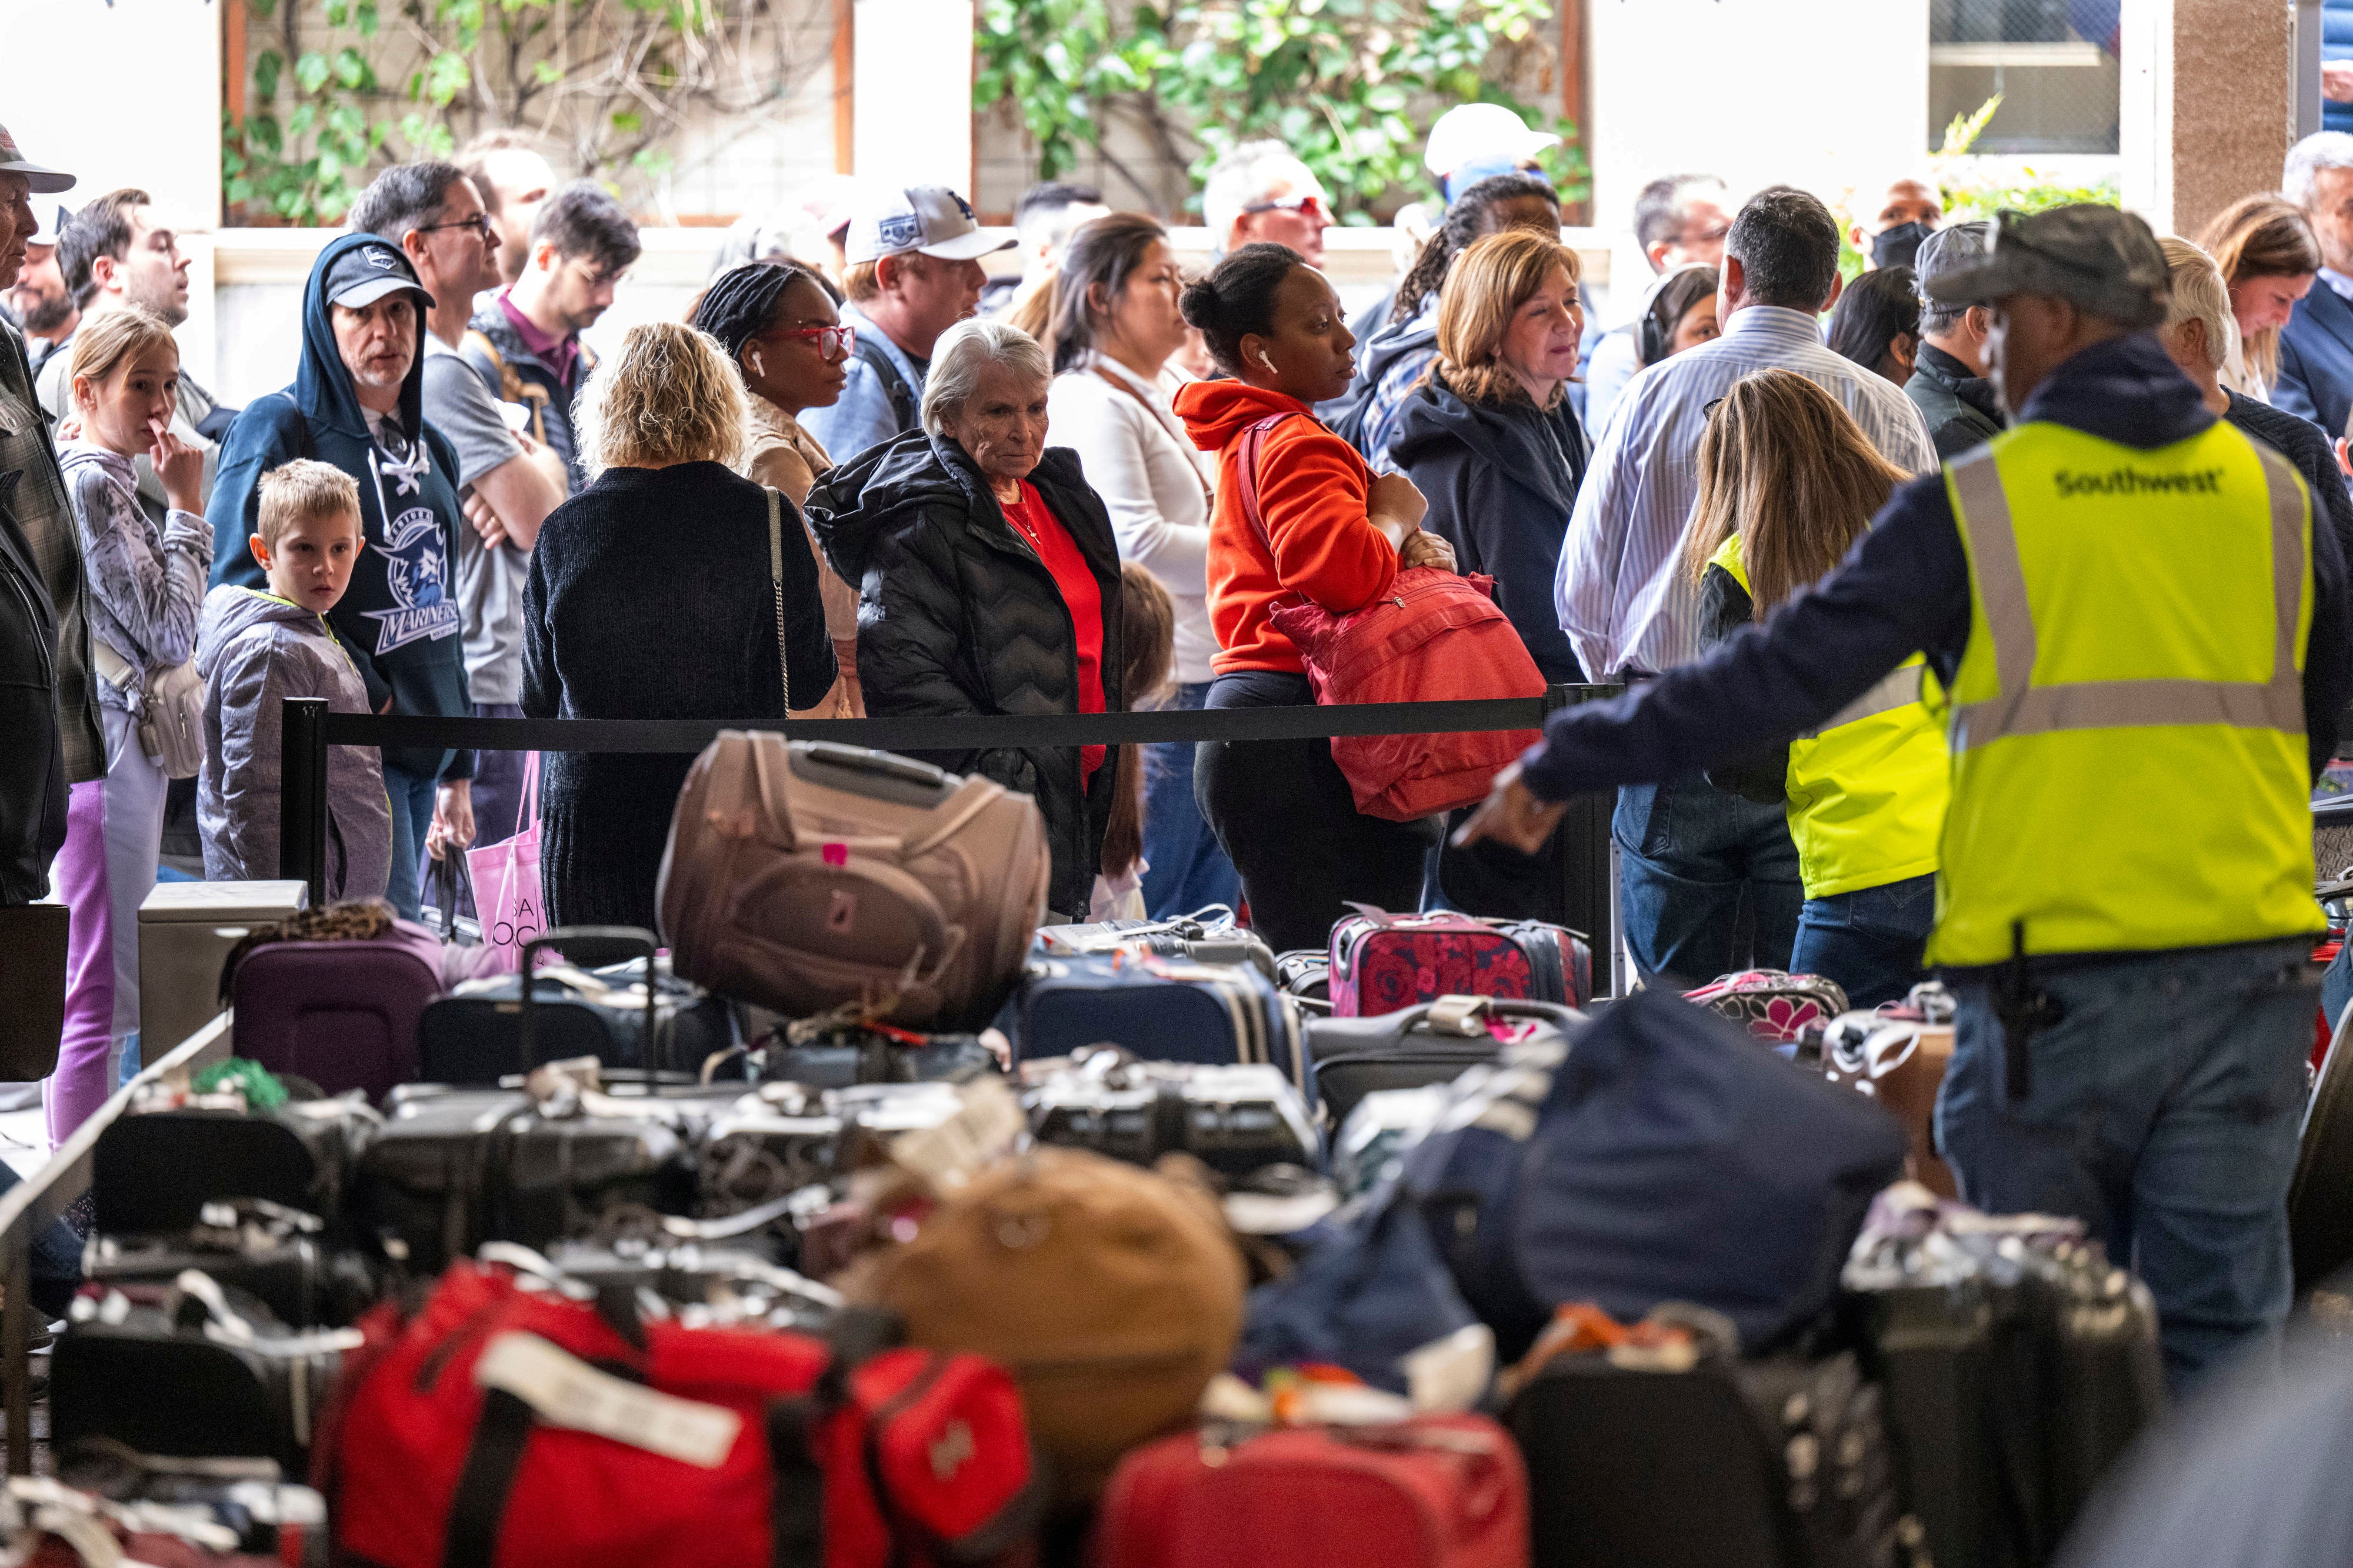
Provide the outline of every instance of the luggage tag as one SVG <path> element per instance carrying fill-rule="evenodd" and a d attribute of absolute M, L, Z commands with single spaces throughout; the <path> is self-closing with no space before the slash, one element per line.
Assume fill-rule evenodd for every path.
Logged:
<path fill-rule="evenodd" d="M 1011 1152 L 1017 1140 L 1028 1131 L 1028 1121 L 1014 1093 L 1000 1081 L 984 1077 L 957 1088 L 960 1108 L 937 1125 L 900 1134 L 889 1143 L 889 1158 L 899 1166 L 923 1178 L 942 1192 L 959 1187 L 983 1168 Z"/>
<path fill-rule="evenodd" d="M 523 1401 L 545 1425 L 585 1432 L 699 1468 L 716 1468 L 724 1462 L 742 1429 L 742 1417 L 735 1412 L 656 1391 L 599 1371 L 537 1335 L 511 1331 L 492 1338 L 475 1363 L 474 1380 L 480 1386 L 508 1392 Z"/>

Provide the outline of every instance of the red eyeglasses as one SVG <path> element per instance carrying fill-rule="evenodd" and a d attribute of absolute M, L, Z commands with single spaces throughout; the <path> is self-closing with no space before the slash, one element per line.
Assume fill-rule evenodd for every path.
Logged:
<path fill-rule="evenodd" d="M 794 329 L 780 329 L 755 334 L 760 339 L 813 339 L 822 353 L 829 357 L 836 354 L 846 356 L 854 352 L 856 338 L 854 329 L 847 324 Z"/>

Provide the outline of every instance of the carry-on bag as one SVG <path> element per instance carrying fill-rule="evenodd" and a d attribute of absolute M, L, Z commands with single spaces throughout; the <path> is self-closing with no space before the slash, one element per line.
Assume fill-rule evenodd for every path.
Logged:
<path fill-rule="evenodd" d="M 1319 705 L 1543 697 L 1546 684 L 1515 629 L 1494 600 L 1493 578 L 1424 566 L 1399 570 L 1388 595 L 1351 614 L 1335 614 L 1300 596 L 1276 604 L 1270 616 L 1273 626 L 1294 645 Z M 1330 750 L 1362 814 L 1406 822 L 1475 803 L 1488 795 L 1495 773 L 1537 741 L 1539 731 L 1335 737 Z M 1272 549 L 1259 502 L 1258 458 L 1268 431 L 1293 415 L 1279 414 L 1259 421 L 1243 433 L 1236 467 L 1243 515 L 1271 554 Z"/>
<path fill-rule="evenodd" d="M 661 922 L 680 974 L 720 993 L 797 1018 L 850 1002 L 889 1003 L 889 1020 L 914 1028 L 977 1027 L 987 1021 L 1018 975 L 1043 911 L 1050 859 L 1036 803 L 981 776 L 959 776 L 907 758 L 823 742 L 790 742 L 772 732 L 725 731 L 695 762 L 681 795 L 657 884 Z"/>
<path fill-rule="evenodd" d="M 1118 1048 L 1095 1047 L 1072 1057 L 1023 1064 L 1021 1101 L 1037 1142 L 1092 1151 L 1138 1165 L 1150 1165 L 1166 1153 L 1186 1153 L 1229 1175 L 1243 1175 L 1277 1164 L 1321 1166 L 1321 1136 L 1302 1098 L 1284 1075 L 1263 1064 L 1218 1066 L 1138 1060 Z"/>
<path fill-rule="evenodd" d="M 1516 1359 L 1560 1303 L 1589 1301 L 1620 1321 L 1639 1320 L 1664 1300 L 1694 1303 L 1731 1318 L 1745 1352 L 1764 1353 L 1820 1319 L 1835 1300 L 1840 1271 L 1873 1195 L 1900 1174 L 1906 1149 L 1901 1126 L 1873 1104 L 1766 1051 L 1731 1022 L 1662 992 L 1646 989 L 1597 1015 L 1565 1048 L 1531 1043 L 1496 1067 L 1466 1075 L 1439 1126 L 1406 1155 L 1401 1180 L 1423 1210 L 1465 1298 L 1496 1333 L 1500 1354 Z"/>
<path fill-rule="evenodd" d="M 543 935 L 547 926 L 539 859 L 542 836 L 539 785 L 541 753 L 527 752 L 521 783 L 517 831 L 501 841 L 465 850 L 465 860 L 481 938 L 493 953 L 480 973 L 514 973 L 524 967 L 526 947 Z"/>
<path fill-rule="evenodd" d="M 256 1198 L 325 1219 L 330 1236 L 339 1234 L 344 1215 L 343 1198 L 357 1159 L 382 1123 L 377 1112 L 356 1097 L 290 1101 L 271 1110 L 248 1110 L 243 1093 L 234 1090 L 186 1097 L 155 1085 L 102 1130 L 93 1149 L 91 1173 L 94 1227 L 99 1234 L 118 1237 L 184 1235 L 198 1224 L 206 1203 Z"/>
<path fill-rule="evenodd" d="M 1509 1436 L 1490 1418 L 1468 1415 L 1431 1415 L 1388 1426 L 1237 1429 L 1216 1424 L 1170 1436 L 1127 1457 L 1111 1480 L 1098 1524 L 1091 1568 L 1258 1568 L 1270 1563 L 1381 1564 L 1383 1568 L 1523 1568 L 1528 1562 L 1528 1477 Z"/>
<path fill-rule="evenodd" d="M 418 1027 L 418 1072 L 424 1081 L 457 1085 L 491 1084 L 550 1062 L 594 1056 L 605 1068 L 698 1073 L 707 1059 L 732 1047 L 736 1040 L 732 1013 L 725 1001 L 674 976 L 658 955 L 654 932 L 629 927 L 565 927 L 526 942 L 523 973 L 466 982 L 425 1009 Z M 635 949 L 638 958 L 593 972 L 539 962 L 542 954 L 569 943 Z"/>
<path fill-rule="evenodd" d="M 420 1017 L 443 990 L 438 942 L 428 930 L 412 922 L 389 919 L 375 936 L 353 940 L 279 940 L 239 951 L 224 990 L 233 1010 L 232 1049 L 277 1074 L 295 1074 L 331 1096 L 356 1089 L 374 1100 L 395 1085 L 417 1079 Z"/>
<path fill-rule="evenodd" d="M 1091 1046 L 1115 1045 L 1145 1059 L 1208 1064 L 1271 1064 L 1299 1085 L 1305 1076 L 1300 1011 L 1254 964 L 1208 964 L 1183 959 L 1115 954 L 1033 962 L 1011 1005 L 1010 1027 L 1017 1060 L 1062 1057 Z"/>
<path fill-rule="evenodd" d="M 913 1344 L 981 1354 L 1008 1369 L 1019 1385 L 1033 1435 L 1064 1500 L 1092 1497 L 1123 1453 L 1190 1416 L 1211 1377 L 1227 1364 L 1240 1323 L 1244 1270 L 1211 1195 L 1198 1185 L 1078 1152 L 1045 1148 L 983 1170 L 923 1218 L 913 1238 L 878 1253 L 859 1293 L 903 1318 Z"/>
<path fill-rule="evenodd" d="M 1219 905 L 1191 915 L 1166 920 L 1117 920 L 1090 923 L 1039 927 L 1032 948 L 1036 957 L 1088 957 L 1120 951 L 1224 964 L 1250 963 L 1271 978 L 1277 978 L 1276 957 L 1261 937 L 1235 924 L 1230 911 Z"/>
<path fill-rule="evenodd" d="M 760 1081 L 792 1083 L 818 1090 L 845 1088 L 862 1083 L 963 1082 L 1001 1071 L 997 1056 L 973 1033 L 926 1034 L 871 1019 L 822 1017 L 782 1026 L 748 1054 L 748 1071 Z"/>
<path fill-rule="evenodd" d="M 307 1213 L 262 1201 L 241 1199 L 206 1204 L 197 1224 L 183 1235 L 121 1237 L 94 1234 L 84 1252 L 85 1278 L 104 1286 L 168 1285 L 191 1268 L 261 1301 L 280 1322 L 297 1329 L 348 1326 L 375 1300 L 378 1280 L 367 1258 L 356 1250 L 332 1246 L 325 1237 L 325 1222 Z"/>
<path fill-rule="evenodd" d="M 1779 970 L 1758 969 L 1727 974 L 1684 994 L 1684 999 L 1737 1022 L 1756 1037 L 1778 1044 L 1794 1044 L 1808 1026 L 1825 1026 L 1848 1010 L 1846 994 L 1835 982 L 1820 975 L 1792 973 Z"/>
<path fill-rule="evenodd" d="M 1450 912 L 1395 915 L 1361 904 L 1332 928 L 1329 953 L 1329 994 L 1335 1016 L 1370 1016 L 1388 1013 L 1451 994 L 1579 1005 L 1592 998 L 1590 949 L 1581 934 L 1539 921 L 1498 921 Z"/>
<path fill-rule="evenodd" d="M 204 1274 L 189 1269 L 166 1285 L 89 1286 L 78 1296 L 51 1353 L 51 1439 L 60 1452 L 90 1439 L 110 1439 L 142 1454 L 184 1457 L 264 1458 L 276 1461 L 287 1475 L 303 1475 L 314 1423 L 345 1352 L 360 1342 L 353 1329 L 295 1330 L 280 1322 L 256 1299 L 225 1289 Z"/>
<path fill-rule="evenodd" d="M 1738 1363 L 1718 1349 L 1672 1360 L 1595 1351 L 1555 1356 L 1522 1383 L 1505 1415 L 1530 1471 L 1535 1568 L 1895 1568 L 1911 1563 L 1919 1529 L 1903 1513 L 1876 1387 L 1864 1379 L 1852 1353 Z"/>
<path fill-rule="evenodd" d="M 526 1094 L 504 1089 L 459 1089 L 392 1098 L 383 1127 L 359 1159 L 353 1187 L 353 1216 L 363 1235 L 416 1276 L 429 1277 L 491 1238 L 496 1186 L 503 1178 L 506 1129 L 533 1103 Z"/>
<path fill-rule="evenodd" d="M 832 1342 L 798 1333 L 687 1327 L 672 1318 L 646 1321 L 613 1294 L 592 1305 L 552 1291 L 523 1291 L 507 1271 L 462 1263 L 450 1269 L 411 1317 L 389 1302 L 364 1323 L 367 1340 L 323 1425 L 314 1483 L 331 1500 L 339 1556 L 386 1568 L 874 1568 L 980 1561 L 1019 1542 L 1030 1526 L 1039 1489 L 1018 1398 L 1006 1373 L 973 1356 L 887 1348 L 889 1326 L 861 1314 L 845 1321 Z"/>
<path fill-rule="evenodd" d="M 1449 1082 L 1472 1066 L 1494 1062 L 1508 1047 L 1539 1041 L 1565 1043 L 1586 1022 L 1583 1016 L 1561 1005 L 1451 994 L 1375 1017 L 1338 1016 L 1309 1020 L 1305 1034 L 1312 1091 L 1324 1124 L 1336 1129 L 1367 1094 Z"/>

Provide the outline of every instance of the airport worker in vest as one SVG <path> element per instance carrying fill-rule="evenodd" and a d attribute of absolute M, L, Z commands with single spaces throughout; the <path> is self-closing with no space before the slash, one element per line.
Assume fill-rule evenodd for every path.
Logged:
<path fill-rule="evenodd" d="M 2275 452 L 2211 415 L 2158 341 L 2169 289 L 2165 255 L 2141 218 L 2107 207 L 2078 205 L 2000 217 L 1993 248 L 1978 264 L 1931 280 L 1935 300 L 1989 309 L 1989 358 L 2013 427 L 1897 492 L 1837 571 L 1710 654 L 1611 702 L 1564 710 L 1461 832 L 1535 847 L 1573 795 L 1685 774 L 1725 756 L 1821 725 L 1919 651 L 1949 698 L 1950 792 L 1928 960 L 1957 994 L 1957 1040 L 1937 1105 L 1937 1139 L 1969 1202 L 1989 1212 L 2073 1215 L 2145 1279 L 2158 1301 L 2168 1378 L 2177 1387 L 2274 1333 L 2291 1304 L 2287 1213 L 2317 992 L 2310 945 L 2324 923 L 2315 900 L 2309 797 L 2353 686 L 2343 560 L 2294 468 Z"/>

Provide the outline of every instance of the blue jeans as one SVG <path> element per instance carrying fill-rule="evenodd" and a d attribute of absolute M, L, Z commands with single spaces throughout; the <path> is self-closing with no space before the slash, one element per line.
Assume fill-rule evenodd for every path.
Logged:
<path fill-rule="evenodd" d="M 1925 944 L 1934 922 L 1936 879 L 1934 873 L 1804 901 L 1788 967 L 1794 972 L 1820 974 L 1840 984 L 1853 1008 L 1862 1009 L 1898 1000 L 1926 977 L 1923 963 Z"/>
<path fill-rule="evenodd" d="M 1149 867 L 1141 888 L 1147 914 L 1155 920 L 1190 913 L 1214 903 L 1240 908 L 1240 878 L 1202 816 L 1193 792 L 1195 742 L 1172 742 L 1143 746 L 1145 786 L 1143 851 Z M 1177 685 L 1172 708 L 1197 710 L 1205 707 L 1211 682 L 1205 681 Z"/>
<path fill-rule="evenodd" d="M 1696 775 L 1664 784 L 1624 786 L 1619 793 L 1612 830 L 1620 852 L 1620 915 L 1631 956 L 1646 984 L 1661 976 L 1693 986 L 1739 969 L 1788 967 L 1803 898 L 1798 856 L 1781 805 L 1763 805 L 1718 790 Z M 1743 952 L 1736 945 L 1736 931 L 1744 899 L 1753 919 L 1753 940 Z"/>
<path fill-rule="evenodd" d="M 426 834 L 432 818 L 438 780 L 432 777 L 415 775 L 388 765 L 383 771 L 391 816 L 391 858 L 385 897 L 401 919 L 417 920 L 421 905 L 420 865 Z"/>
<path fill-rule="evenodd" d="M 2323 971 L 2321 978 L 2321 1007 L 2333 1035 L 2348 1002 L 2353 1002 L 2353 940 L 2348 940 Z"/>
<path fill-rule="evenodd" d="M 2182 951 L 2093 963 L 2041 975 L 2040 987 L 2062 1014 L 2031 1037 L 2030 1093 L 2021 1101 L 2007 1100 L 2004 1037 L 1985 975 L 1957 984 L 1957 1044 L 1936 1104 L 1936 1140 L 1968 1202 L 1989 1213 L 2041 1212 L 2081 1217 L 2117 1263 L 2129 1263 L 2148 1284 L 2159 1310 L 2168 1380 L 2176 1389 L 2275 1332 L 2286 1316 L 2293 1290 L 2285 1198 L 2295 1164 L 2317 984 L 2305 940 Z"/>

